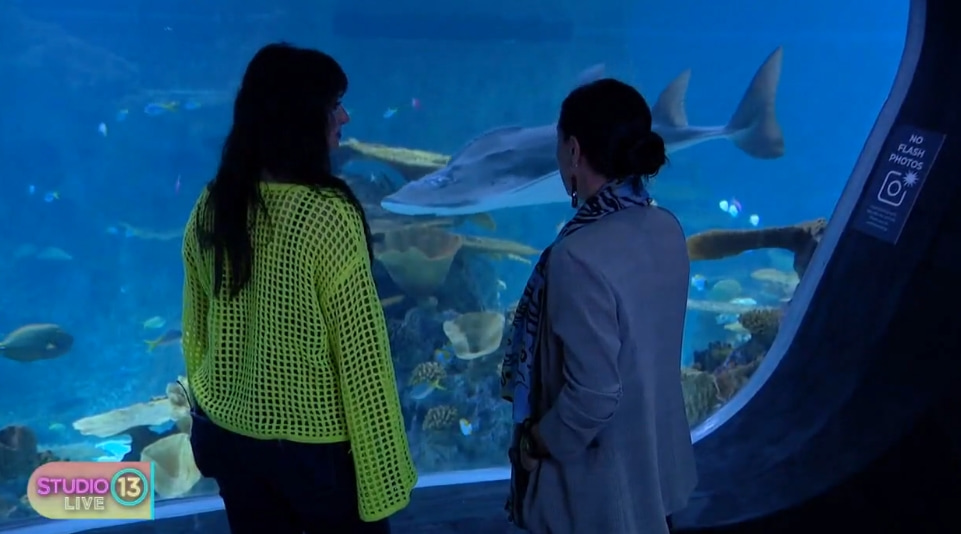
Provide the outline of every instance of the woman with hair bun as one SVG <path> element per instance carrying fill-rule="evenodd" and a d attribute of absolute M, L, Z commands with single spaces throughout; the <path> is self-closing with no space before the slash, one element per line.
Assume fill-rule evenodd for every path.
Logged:
<path fill-rule="evenodd" d="M 515 430 L 510 454 L 513 474 L 509 509 L 513 523 L 536 534 L 658 534 L 670 531 L 670 515 L 685 506 L 697 480 L 692 447 L 681 388 L 680 363 L 690 270 L 684 234 L 674 215 L 654 205 L 646 184 L 667 162 L 665 142 L 652 128 L 652 113 L 644 98 L 633 87 L 613 79 L 602 79 L 575 89 L 563 102 L 557 127 L 557 160 L 562 180 L 576 213 L 539 259 L 516 311 L 503 368 L 504 397 L 513 403 Z"/>

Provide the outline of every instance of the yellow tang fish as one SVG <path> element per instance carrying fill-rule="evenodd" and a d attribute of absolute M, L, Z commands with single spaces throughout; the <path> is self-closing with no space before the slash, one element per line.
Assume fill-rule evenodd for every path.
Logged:
<path fill-rule="evenodd" d="M 152 340 L 144 340 L 148 347 L 148 352 L 153 350 L 158 347 L 165 346 L 180 342 L 183 333 L 180 330 L 172 329 L 167 331 L 160 336 Z"/>

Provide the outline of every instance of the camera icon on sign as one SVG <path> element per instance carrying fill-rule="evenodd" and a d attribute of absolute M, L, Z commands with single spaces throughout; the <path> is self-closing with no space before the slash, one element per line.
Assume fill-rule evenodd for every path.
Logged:
<path fill-rule="evenodd" d="M 907 192 L 904 182 L 902 180 L 902 173 L 898 171 L 889 171 L 886 175 L 877 194 L 877 200 L 882 203 L 895 207 L 900 206 L 905 199 Z"/>

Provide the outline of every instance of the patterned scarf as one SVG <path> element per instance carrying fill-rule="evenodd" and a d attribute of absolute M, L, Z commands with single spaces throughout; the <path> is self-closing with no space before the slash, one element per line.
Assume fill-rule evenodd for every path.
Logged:
<path fill-rule="evenodd" d="M 516 424 L 521 424 L 531 416 L 531 380 L 536 347 L 536 336 L 545 299 L 545 269 L 553 246 L 585 225 L 626 208 L 639 205 L 648 206 L 654 202 L 645 189 L 623 182 L 614 182 L 604 186 L 580 207 L 573 218 L 564 226 L 552 244 L 542 252 L 535 266 L 516 309 L 513 321 L 508 335 L 507 350 L 503 361 L 501 379 L 502 397 L 513 403 L 513 419 Z"/>

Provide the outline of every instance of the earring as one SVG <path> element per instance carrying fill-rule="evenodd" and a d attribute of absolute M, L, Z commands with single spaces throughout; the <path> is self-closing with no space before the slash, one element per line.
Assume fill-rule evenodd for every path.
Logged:
<path fill-rule="evenodd" d="M 571 207 L 576 209 L 578 206 L 578 199 L 576 181 L 576 176 L 572 171 L 571 178 Z M 578 166 L 577 162 L 572 162 L 572 166 L 575 170 Z M 572 148 L 571 153 L 572 160 L 574 156 L 574 151 Z"/>

